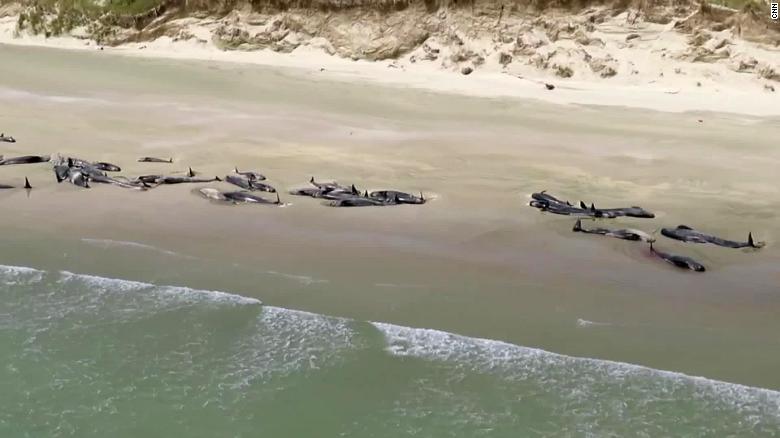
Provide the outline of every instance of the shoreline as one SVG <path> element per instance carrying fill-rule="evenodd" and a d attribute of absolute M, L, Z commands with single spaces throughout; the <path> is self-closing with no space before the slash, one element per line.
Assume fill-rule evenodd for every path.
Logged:
<path fill-rule="evenodd" d="M 313 80 L 272 70 L 212 66 L 208 63 L 148 62 L 120 56 L 4 47 L 3 86 L 33 93 L 8 93 L 3 120 L 20 142 L 4 146 L 4 154 L 57 153 L 120 164 L 126 175 L 184 171 L 190 166 L 205 175 L 223 175 L 236 165 L 264 172 L 274 187 L 295 188 L 313 176 L 367 188 L 433 192 L 439 198 L 423 207 L 374 210 L 333 210 L 314 200 L 291 198 L 294 208 L 218 207 L 193 195 L 189 186 L 171 186 L 143 193 L 102 186 L 83 191 L 69 184 L 57 185 L 49 166 L 3 166 L 3 182 L 16 183 L 29 175 L 34 191 L 6 191 L 1 198 L 17 212 L 3 219 L 6 262 L 213 290 L 257 291 L 269 305 L 357 319 L 423 327 L 540 347 L 565 354 L 612 359 L 768 387 L 780 387 L 775 377 L 777 313 L 776 277 L 777 245 L 752 255 L 667 241 L 666 249 L 693 257 L 712 269 L 699 278 L 647 257 L 646 248 L 615 239 L 591 239 L 572 234 L 570 219 L 546 216 L 526 206 L 524 194 L 544 189 L 571 199 L 595 199 L 597 205 L 643 205 L 658 213 L 657 222 L 620 221 L 618 226 L 652 228 L 690 223 L 717 234 L 742 237 L 747 230 L 770 242 L 776 239 L 777 157 L 775 123 L 720 117 L 697 125 L 695 116 L 529 104 Z M 176 165 L 137 163 L 138 156 L 174 156 Z M 616 328 L 583 330 L 578 319 L 613 323 Z M 722 360 L 726 350 L 757 357 L 757 361 Z M 105 99 L 46 98 L 87 91 Z M 140 243 L 121 250 L 93 242 Z M 188 257 L 148 250 L 150 246 Z"/>
<path fill-rule="evenodd" d="M 654 79 L 645 84 L 630 83 L 621 78 L 580 80 L 559 78 L 540 71 L 535 75 L 517 75 L 489 68 L 479 69 L 468 75 L 431 65 L 399 63 L 400 60 L 382 61 L 350 60 L 307 46 L 302 46 L 289 53 L 281 53 L 268 49 L 246 51 L 218 49 L 213 43 L 193 40 L 175 41 L 167 36 L 143 43 L 128 43 L 114 47 L 97 45 L 94 41 L 70 36 L 48 38 L 38 35 L 23 34 L 17 37 L 13 35 L 15 16 L 0 17 L 0 45 L 107 53 L 113 55 L 158 59 L 201 61 L 290 69 L 298 73 L 319 79 L 343 82 L 359 81 L 375 85 L 413 89 L 474 97 L 531 100 L 560 105 L 578 105 L 625 108 L 675 113 L 719 113 L 758 117 L 780 117 L 780 107 L 777 94 L 758 88 L 759 80 L 747 75 L 728 71 L 733 75 L 745 77 L 743 82 L 733 79 L 711 82 L 715 85 L 702 88 L 697 76 L 688 76 L 683 80 L 676 78 L 668 84 L 658 84 Z M 555 90 L 546 90 L 545 83 L 555 84 Z"/>

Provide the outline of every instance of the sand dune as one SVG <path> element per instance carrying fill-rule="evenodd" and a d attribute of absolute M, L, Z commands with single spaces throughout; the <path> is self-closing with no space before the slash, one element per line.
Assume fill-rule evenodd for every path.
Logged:
<path fill-rule="evenodd" d="M 78 24 L 64 31 L 62 10 L 48 11 L 12 4 L 0 8 L 0 43 L 35 45 L 109 51 L 138 56 L 204 59 L 296 67 L 332 79 L 358 79 L 474 95 L 528 97 L 552 102 L 628 106 L 670 111 L 712 111 L 762 115 L 780 115 L 775 89 L 780 86 L 780 25 L 768 19 L 768 10 L 753 6 L 740 11 L 714 6 L 658 2 L 570 8 L 545 8 L 520 2 L 499 3 L 483 1 L 464 7 L 444 3 L 388 2 L 317 2 L 305 8 L 292 6 L 287 10 L 242 8 L 223 11 L 185 9 L 172 3 L 132 16 L 72 20 Z"/>

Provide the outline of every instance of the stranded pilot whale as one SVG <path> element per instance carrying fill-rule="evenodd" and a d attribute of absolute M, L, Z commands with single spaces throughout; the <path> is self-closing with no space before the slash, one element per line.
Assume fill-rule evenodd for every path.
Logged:
<path fill-rule="evenodd" d="M 28 164 L 46 162 L 50 161 L 50 156 L 23 156 L 19 157 L 14 157 L 0 160 L 0 165 Z"/>
<path fill-rule="evenodd" d="M 570 202 L 559 199 L 543 191 L 541 192 L 533 193 L 529 205 L 538 209 L 555 214 L 592 217 L 601 218 L 614 218 L 623 216 L 641 218 L 655 218 L 654 214 L 638 206 L 604 209 L 595 207 L 592 202 L 589 208 L 584 202 L 580 201 L 579 208 Z"/>
<path fill-rule="evenodd" d="M 158 184 L 169 184 L 192 183 L 205 183 L 210 182 L 221 181 L 220 177 L 215 177 L 210 179 L 189 177 L 164 176 L 157 178 L 154 182 Z"/>
<path fill-rule="evenodd" d="M 234 170 L 235 173 L 245 177 L 251 181 L 257 180 L 260 181 L 266 180 L 265 176 L 259 173 L 252 171 L 239 171 L 237 167 L 235 167 Z"/>
<path fill-rule="evenodd" d="M 572 231 L 590 234 L 595 234 L 607 236 L 625 240 L 650 242 L 654 242 L 655 238 L 642 231 L 633 229 L 618 229 L 612 230 L 604 228 L 598 228 L 586 229 L 582 227 L 581 219 L 578 219 L 575 224 Z"/>
<path fill-rule="evenodd" d="M 14 137 L 10 136 L 5 136 L 5 134 L 4 133 L 0 133 L 0 142 L 2 142 L 15 143 L 16 141 Z"/>
<path fill-rule="evenodd" d="M 270 201 L 257 195 L 255 195 L 249 192 L 241 191 L 237 191 L 235 192 L 226 192 L 222 194 L 225 198 L 236 203 L 249 203 L 268 204 L 281 205 L 281 204 L 278 192 L 276 196 L 276 201 Z"/>
<path fill-rule="evenodd" d="M 0 184 L 0 189 L 12 189 L 16 188 L 16 186 L 3 184 Z M 32 189 L 32 187 L 27 177 L 25 177 L 25 183 L 23 187 L 23 188 L 28 189 Z"/>
<path fill-rule="evenodd" d="M 166 159 L 168 160 L 154 157 L 143 157 L 138 159 L 138 162 L 144 162 L 165 163 L 173 163 L 173 159 L 172 158 Z"/>
<path fill-rule="evenodd" d="M 690 227 L 685 225 L 679 225 L 675 228 L 663 228 L 661 231 L 662 235 L 672 239 L 693 243 L 708 243 L 723 247 L 734 248 L 760 248 L 766 245 L 764 242 L 755 242 L 751 233 L 749 233 L 747 242 L 741 242 L 728 240 L 724 239 L 697 231 Z"/>
<path fill-rule="evenodd" d="M 393 190 L 384 190 L 382 191 L 375 191 L 370 193 L 368 197 L 384 202 L 392 202 L 398 204 L 413 204 L 417 205 L 424 204 L 426 200 L 421 192 L 419 197 L 406 193 Z"/>
<path fill-rule="evenodd" d="M 255 190 L 273 193 L 277 190 L 272 186 L 268 184 L 263 183 L 258 180 L 249 179 L 238 176 L 232 175 L 225 175 L 225 181 L 231 184 L 235 185 L 244 189 L 253 191 Z"/>
<path fill-rule="evenodd" d="M 689 257 L 676 255 L 671 254 L 656 250 L 653 245 L 653 242 L 650 242 L 650 253 L 679 268 L 691 270 L 697 272 L 705 272 L 706 268 L 700 263 Z"/>
<path fill-rule="evenodd" d="M 118 166 L 111 163 L 103 162 L 94 162 L 96 163 L 91 163 L 92 166 L 97 169 L 102 171 L 115 172 L 121 172 L 121 168 Z"/>

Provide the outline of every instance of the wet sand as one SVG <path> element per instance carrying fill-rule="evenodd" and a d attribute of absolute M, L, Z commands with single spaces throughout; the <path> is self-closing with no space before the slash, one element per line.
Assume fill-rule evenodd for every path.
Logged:
<path fill-rule="evenodd" d="M 375 189 L 390 188 L 423 193 L 435 199 L 425 205 L 374 209 L 332 209 L 313 199 L 283 196 L 287 208 L 215 205 L 190 193 L 196 185 L 162 187 L 143 193 L 102 186 L 84 190 L 56 182 L 48 164 L 0 167 L 0 183 L 18 183 L 29 176 L 35 190 L 0 192 L 3 263 L 234 292 L 257 297 L 267 304 L 340 316 L 442 330 L 547 349 L 558 353 L 622 361 L 767 388 L 778 388 L 780 286 L 777 214 L 780 153 L 775 146 L 780 133 L 779 120 L 710 113 L 670 113 L 545 104 L 540 102 L 455 96 L 357 83 L 325 82 L 293 70 L 103 56 L 96 54 L 0 47 L 5 62 L 0 67 L 0 128 L 20 142 L 0 145 L 2 155 L 63 154 L 120 164 L 125 175 L 186 171 L 189 166 L 207 176 L 228 174 L 234 166 L 263 172 L 280 191 L 305 185 L 310 176 Z M 527 206 L 528 194 L 542 188 L 567 199 L 593 201 L 600 207 L 640 205 L 659 214 L 655 220 L 623 219 L 599 224 L 611 227 L 633 226 L 649 232 L 681 223 L 740 241 L 751 231 L 769 246 L 758 252 L 677 243 L 659 236 L 659 248 L 695 257 L 710 269 L 703 275 L 679 271 L 649 256 L 645 245 L 571 233 L 574 219 L 542 214 Z M 173 165 L 136 163 L 139 156 L 174 157 Z"/>

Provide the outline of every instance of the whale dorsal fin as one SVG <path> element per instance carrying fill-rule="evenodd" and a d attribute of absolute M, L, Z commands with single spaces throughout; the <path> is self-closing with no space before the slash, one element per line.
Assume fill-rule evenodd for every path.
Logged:
<path fill-rule="evenodd" d="M 752 236 L 752 232 L 749 232 L 748 241 L 748 245 L 751 247 L 755 247 L 755 245 L 754 240 Z"/>
<path fill-rule="evenodd" d="M 27 189 L 31 189 L 32 187 L 27 177 L 25 177 L 25 183 L 24 188 Z"/>
<path fill-rule="evenodd" d="M 189 177 L 194 177 L 195 175 L 195 174 L 191 167 L 189 167 L 187 175 Z"/>
<path fill-rule="evenodd" d="M 575 232 L 582 231 L 581 223 L 581 219 L 577 219 L 573 228 L 574 233 Z"/>
<path fill-rule="evenodd" d="M 588 208 L 584 202 L 582 201 L 580 201 L 580 206 L 582 209 L 586 209 Z"/>
<path fill-rule="evenodd" d="M 693 228 L 689 226 L 685 225 L 678 225 L 677 229 L 692 230 L 693 230 Z"/>
<path fill-rule="evenodd" d="M 423 201 L 425 201 L 425 199 L 423 195 L 423 193 L 424 192 L 420 191 L 420 199 Z"/>
<path fill-rule="evenodd" d="M 592 211 L 596 211 L 596 209 L 594 203 L 591 203 L 590 210 Z"/>
<path fill-rule="evenodd" d="M 279 193 L 278 192 L 276 193 L 277 199 L 276 203 L 279 204 L 281 204 L 280 199 Z"/>

